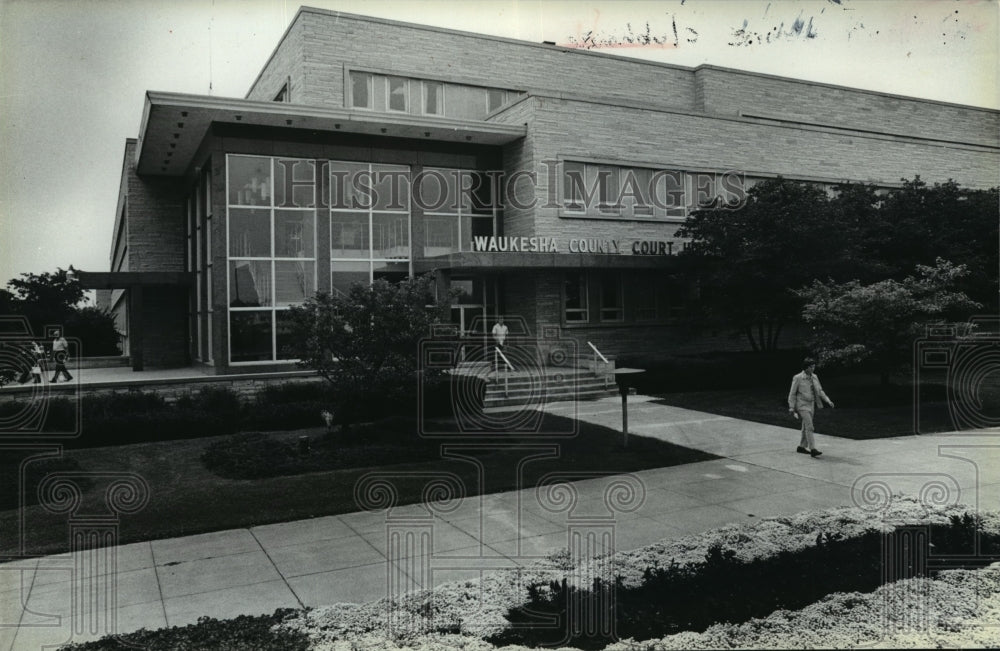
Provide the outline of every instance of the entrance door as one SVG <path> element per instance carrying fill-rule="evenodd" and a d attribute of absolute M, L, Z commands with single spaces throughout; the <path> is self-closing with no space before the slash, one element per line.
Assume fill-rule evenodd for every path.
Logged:
<path fill-rule="evenodd" d="M 451 322 L 456 328 L 462 341 L 459 361 L 469 361 L 483 359 L 488 334 L 487 321 L 487 310 L 484 287 L 485 281 L 481 278 L 451 278 L 451 288 L 461 290 L 451 307 Z"/>

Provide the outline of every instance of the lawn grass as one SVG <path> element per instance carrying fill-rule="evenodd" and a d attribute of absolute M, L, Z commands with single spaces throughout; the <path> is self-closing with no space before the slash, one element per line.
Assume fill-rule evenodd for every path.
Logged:
<path fill-rule="evenodd" d="M 877 377 L 869 375 L 849 375 L 836 377 L 823 377 L 824 390 L 836 404 L 836 409 L 821 409 L 816 416 L 816 432 L 856 440 L 953 431 L 958 429 L 949 412 L 944 385 L 922 385 L 917 402 L 913 386 L 903 377 L 887 387 L 881 386 Z M 797 429 L 800 423 L 788 413 L 787 386 L 759 386 L 754 388 L 707 391 L 662 393 L 656 396 L 660 403 L 741 419 Z M 980 397 L 984 405 L 1000 406 L 1000 386 L 989 384 L 981 387 Z"/>
<path fill-rule="evenodd" d="M 208 445 L 225 437 L 206 437 L 97 448 L 68 450 L 63 453 L 85 472 L 131 472 L 140 475 L 149 487 L 149 503 L 137 513 L 120 517 L 119 544 L 358 511 L 353 489 L 359 478 L 375 469 L 390 472 L 452 472 L 462 479 L 468 496 L 479 494 L 479 477 L 474 463 L 440 457 L 418 461 L 403 453 L 384 465 L 346 468 L 250 480 L 227 479 L 210 472 L 200 458 Z M 621 447 L 621 433 L 580 421 L 578 435 L 568 439 L 541 438 L 503 439 L 504 449 L 483 449 L 473 452 L 483 464 L 482 492 L 489 493 L 533 486 L 542 476 L 554 471 L 595 471 L 619 473 L 713 459 L 715 455 L 640 436 L 630 436 L 628 448 Z M 24 508 L 24 551 L 18 550 L 18 510 L 0 511 L 0 555 L 60 553 L 68 548 L 69 530 L 67 515 L 48 513 L 40 504 Z M 84 493 L 78 514 L 107 513 L 102 499 L 109 480 L 94 476 L 91 488 Z M 559 446 L 558 458 L 533 460 L 523 466 L 523 484 L 519 485 L 517 470 L 520 460 L 530 453 L 517 444 Z M 409 480 L 397 479 L 401 505 L 420 501 L 426 478 Z M 279 440 L 296 441 L 300 435 L 321 436 L 322 428 L 272 433 Z M 545 415 L 544 431 L 567 431 L 569 423 L 564 417 Z M 476 446 L 486 442 L 473 440 Z"/>

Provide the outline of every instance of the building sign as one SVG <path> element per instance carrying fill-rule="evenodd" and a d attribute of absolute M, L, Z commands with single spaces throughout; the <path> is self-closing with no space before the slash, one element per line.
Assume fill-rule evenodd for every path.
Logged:
<path fill-rule="evenodd" d="M 473 251 L 480 252 L 532 252 L 557 253 L 558 249 L 554 238 L 542 237 L 476 236 L 473 240 Z"/>
<path fill-rule="evenodd" d="M 674 255 L 684 249 L 684 242 L 677 242 L 670 240 L 638 240 L 632 241 L 592 238 L 570 238 L 561 244 L 555 238 L 545 237 L 475 236 L 472 242 L 472 251 L 477 252 L 533 253 L 583 253 L 619 255 L 666 256 Z"/>

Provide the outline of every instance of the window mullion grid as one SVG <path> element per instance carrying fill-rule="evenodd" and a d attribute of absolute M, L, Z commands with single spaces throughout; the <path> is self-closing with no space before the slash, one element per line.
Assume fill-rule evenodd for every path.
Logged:
<path fill-rule="evenodd" d="M 369 245 L 368 249 L 369 277 L 369 286 L 373 282 L 374 234 L 373 224 L 374 206 L 374 199 L 372 199 L 368 208 L 368 223 Z M 373 186 L 375 182 L 374 164 L 369 163 L 368 169 L 369 173 L 369 177 L 372 181 Z"/>
<path fill-rule="evenodd" d="M 269 160 L 270 168 L 270 178 L 271 188 L 269 188 L 270 216 L 270 263 L 271 269 L 270 296 L 271 302 L 270 307 L 272 356 L 271 361 L 277 361 L 276 342 L 276 293 L 277 279 L 276 275 L 275 226 L 275 195 L 274 191 L 275 181 L 275 157 L 271 156 Z M 287 171 L 294 176 L 294 165 Z"/>

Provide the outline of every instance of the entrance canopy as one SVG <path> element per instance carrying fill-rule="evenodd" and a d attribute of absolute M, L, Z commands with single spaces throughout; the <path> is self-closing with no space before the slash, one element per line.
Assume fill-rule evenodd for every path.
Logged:
<path fill-rule="evenodd" d="M 143 292 L 144 288 L 174 287 L 179 288 L 194 287 L 196 275 L 191 272 L 92 272 L 76 271 L 82 289 L 123 289 L 127 291 L 128 331 L 133 371 L 143 371 L 144 365 Z"/>
<path fill-rule="evenodd" d="M 92 272 L 76 271 L 82 289 L 128 289 L 146 286 L 193 286 L 195 281 L 195 274 L 191 272 Z"/>
<path fill-rule="evenodd" d="M 679 263 L 675 256 L 663 256 L 619 255 L 592 253 L 522 253 L 490 252 L 462 252 L 446 255 L 414 259 L 414 272 L 421 273 L 436 270 L 480 270 L 484 271 L 542 269 L 582 269 L 651 270 L 673 268 Z"/>

